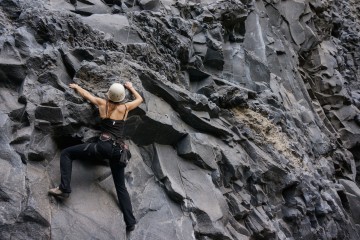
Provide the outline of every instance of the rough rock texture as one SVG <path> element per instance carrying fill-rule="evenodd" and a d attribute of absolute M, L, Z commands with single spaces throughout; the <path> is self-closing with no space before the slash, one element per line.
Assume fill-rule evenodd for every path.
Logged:
<path fill-rule="evenodd" d="M 208 0 L 204 1 L 166 0 L 0 0 L 0 239 L 178 239 L 224 240 L 247 239 L 360 239 L 360 67 L 360 4 L 355 0 Z M 46 191 L 60 182 L 59 157 L 61 149 L 78 143 L 95 141 L 98 131 L 97 109 L 81 99 L 67 85 L 74 81 L 101 98 L 111 83 L 130 80 L 144 97 L 145 101 L 129 118 L 126 132 L 130 139 L 132 158 L 126 170 L 126 179 L 138 223 L 134 232 L 126 234 L 121 212 L 118 207 L 108 162 L 73 161 L 72 196 L 64 202 L 48 196 Z"/>

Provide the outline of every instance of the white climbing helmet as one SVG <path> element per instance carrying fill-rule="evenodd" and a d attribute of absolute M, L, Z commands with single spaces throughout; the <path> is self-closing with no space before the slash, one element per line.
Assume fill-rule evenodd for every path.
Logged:
<path fill-rule="evenodd" d="M 115 83 L 111 85 L 106 95 L 107 95 L 108 99 L 113 102 L 121 102 L 125 97 L 125 89 L 123 85 L 119 83 Z"/>

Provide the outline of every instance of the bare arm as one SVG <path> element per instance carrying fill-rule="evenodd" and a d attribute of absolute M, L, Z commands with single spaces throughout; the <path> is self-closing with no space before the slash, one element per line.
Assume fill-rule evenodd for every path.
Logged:
<path fill-rule="evenodd" d="M 79 85 L 72 83 L 68 85 L 70 86 L 69 87 L 77 91 L 77 93 L 85 99 L 89 101 L 93 104 L 97 106 L 99 106 L 101 103 L 102 99 L 94 96 L 86 90 L 82 88 Z"/>
<path fill-rule="evenodd" d="M 126 103 L 126 105 L 129 111 L 134 109 L 140 105 L 143 101 L 143 99 L 139 93 L 133 87 L 131 82 L 127 82 L 123 85 L 134 95 L 135 98 L 136 99 L 130 102 Z"/>

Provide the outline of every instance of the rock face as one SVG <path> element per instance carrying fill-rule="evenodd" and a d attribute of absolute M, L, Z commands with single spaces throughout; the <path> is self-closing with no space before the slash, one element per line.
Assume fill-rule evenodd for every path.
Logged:
<path fill-rule="evenodd" d="M 309 0 L 209 0 L 205 1 L 145 0 L 78 0 L 0 0 L 0 239 L 175 239 L 179 240 L 238 239 L 360 239 L 360 67 L 360 5 L 357 1 Z M 146 100 L 128 119 L 126 133 L 130 139 L 132 158 L 126 170 L 127 185 L 138 223 L 135 230 L 127 235 L 117 201 L 108 162 L 73 161 L 72 196 L 64 201 L 47 196 L 47 190 L 60 182 L 59 156 L 62 149 L 75 144 L 94 141 L 99 133 L 97 109 L 81 99 L 67 84 L 74 82 L 101 98 L 114 81 L 131 81 Z"/>

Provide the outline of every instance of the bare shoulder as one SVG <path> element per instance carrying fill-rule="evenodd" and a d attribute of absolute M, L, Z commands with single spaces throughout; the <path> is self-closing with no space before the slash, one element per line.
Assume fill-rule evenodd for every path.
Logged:
<path fill-rule="evenodd" d="M 106 100 L 98 97 L 95 97 L 95 104 L 99 107 L 101 107 L 106 105 Z"/>
<path fill-rule="evenodd" d="M 127 102 L 126 105 L 127 110 L 130 111 L 134 109 L 140 105 L 141 103 L 141 101 L 140 101 L 134 100 L 136 101 Z"/>

